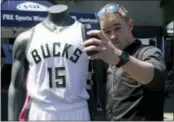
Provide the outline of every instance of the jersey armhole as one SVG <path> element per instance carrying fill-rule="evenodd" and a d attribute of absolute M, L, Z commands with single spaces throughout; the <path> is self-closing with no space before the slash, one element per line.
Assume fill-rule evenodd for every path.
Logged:
<path fill-rule="evenodd" d="M 31 31 L 31 35 L 28 42 L 27 41 L 26 51 L 25 49 L 25 54 L 27 57 L 28 50 L 32 41 L 34 35 L 35 29 L 35 27 L 33 27 Z"/>

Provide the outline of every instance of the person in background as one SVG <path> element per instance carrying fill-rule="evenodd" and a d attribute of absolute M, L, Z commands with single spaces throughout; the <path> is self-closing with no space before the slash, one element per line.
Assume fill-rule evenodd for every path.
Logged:
<path fill-rule="evenodd" d="M 3 45 L 2 43 L 2 48 L 4 52 L 5 56 L 5 61 L 4 65 L 2 69 L 2 77 L 1 75 L 2 79 L 2 88 L 7 90 L 9 86 L 11 78 L 12 61 L 12 51 L 14 39 L 12 38 L 13 39 L 5 40 Z"/>
<path fill-rule="evenodd" d="M 1 72 L 2 70 L 2 69 L 5 63 L 5 55 L 3 50 L 1 46 Z"/>
<path fill-rule="evenodd" d="M 166 79 L 166 68 L 164 60 L 164 56 L 160 49 L 156 47 L 152 46 L 144 46 L 139 40 L 134 38 L 132 33 L 133 25 L 133 20 L 129 18 L 127 9 L 120 5 L 115 3 L 111 3 L 104 6 L 97 14 L 100 22 L 101 30 L 92 30 L 87 33 L 90 36 L 96 36 L 99 38 L 90 38 L 84 42 L 85 49 L 84 49 L 87 53 L 92 51 L 97 53 L 93 55 L 89 55 L 89 60 L 94 60 L 98 59 L 102 60 L 109 65 L 106 71 L 107 78 L 106 81 L 106 116 L 107 120 L 112 121 L 163 121 L 164 89 L 164 83 Z M 103 93 L 103 89 L 99 87 L 99 93 Z"/>

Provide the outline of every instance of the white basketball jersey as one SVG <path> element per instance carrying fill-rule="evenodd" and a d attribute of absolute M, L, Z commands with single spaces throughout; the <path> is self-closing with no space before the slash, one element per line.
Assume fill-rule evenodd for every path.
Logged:
<path fill-rule="evenodd" d="M 34 102 L 44 109 L 53 111 L 59 109 L 57 110 L 61 110 L 79 107 L 85 105 L 87 105 L 86 101 L 89 97 L 86 91 L 86 82 L 88 74 L 88 63 L 89 63 L 87 55 L 83 50 L 84 49 L 83 44 L 82 24 L 77 21 L 72 25 L 65 28 L 59 33 L 53 32 L 47 28 L 41 23 L 35 26 L 33 35 L 27 51 L 27 59 L 29 63 L 29 70 L 27 80 L 27 87 L 28 93 L 32 100 Z"/>

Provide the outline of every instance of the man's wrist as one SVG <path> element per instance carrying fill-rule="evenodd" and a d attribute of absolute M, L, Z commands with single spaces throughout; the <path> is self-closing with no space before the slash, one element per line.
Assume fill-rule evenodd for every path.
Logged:
<path fill-rule="evenodd" d="M 116 56 L 117 54 L 116 59 L 116 65 L 118 68 L 123 66 L 130 60 L 129 57 L 129 53 L 124 51 L 122 51 L 118 49 L 116 51 Z"/>
<path fill-rule="evenodd" d="M 115 55 L 116 59 L 115 64 L 116 66 L 120 61 L 120 56 L 122 52 L 121 50 L 117 49 L 115 49 L 115 51 L 116 57 Z"/>

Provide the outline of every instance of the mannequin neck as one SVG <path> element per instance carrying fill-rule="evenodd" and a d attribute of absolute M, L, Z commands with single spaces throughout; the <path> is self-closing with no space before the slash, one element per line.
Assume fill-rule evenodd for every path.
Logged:
<path fill-rule="evenodd" d="M 58 26 L 65 26 L 72 25 L 74 21 L 74 19 L 69 15 L 68 8 L 66 5 L 57 5 L 50 7 L 48 13 L 48 21 L 49 21 L 54 24 Z"/>

